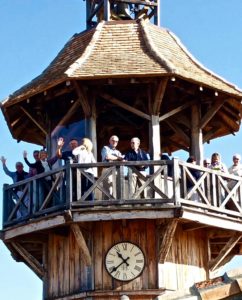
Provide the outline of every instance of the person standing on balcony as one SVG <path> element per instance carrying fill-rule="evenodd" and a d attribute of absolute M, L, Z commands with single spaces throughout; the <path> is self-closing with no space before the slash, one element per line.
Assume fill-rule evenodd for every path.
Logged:
<path fill-rule="evenodd" d="M 131 140 L 131 150 L 126 153 L 124 157 L 125 160 L 130 161 L 148 161 L 149 159 L 148 155 L 144 150 L 140 149 L 140 139 L 137 137 L 133 137 Z M 144 183 L 144 179 L 140 176 L 133 172 L 132 174 L 131 191 L 133 195 Z M 140 175 L 146 176 L 146 166 L 137 166 L 135 168 L 142 174 Z M 141 198 L 146 198 L 146 190 L 145 188 L 141 194 L 140 193 Z"/>
<path fill-rule="evenodd" d="M 101 151 L 102 162 L 106 162 L 123 161 L 123 157 L 121 153 L 117 148 L 118 142 L 119 142 L 119 138 L 115 135 L 114 135 L 110 137 L 108 146 L 104 146 Z M 110 176 L 105 177 L 103 181 L 103 188 L 108 191 L 111 196 L 113 193 L 113 180 L 112 175 L 108 175 Z M 109 199 L 109 197 L 105 194 L 103 192 L 103 198 L 105 199 Z M 103 168 L 103 174 L 106 170 L 106 168 Z"/>
<path fill-rule="evenodd" d="M 16 183 L 23 180 L 28 178 L 29 177 L 29 173 L 25 171 L 24 172 L 24 167 L 22 163 L 23 162 L 16 162 L 15 167 L 16 167 L 16 171 L 11 171 L 7 168 L 6 163 L 6 158 L 2 156 L 0 159 L 2 163 L 4 173 L 13 179 L 13 183 Z M 24 197 L 24 199 L 21 203 L 18 211 L 17 212 L 17 218 L 22 217 L 27 215 L 28 211 L 29 198 L 28 197 Z M 14 198 L 17 198 L 17 200 L 22 196 L 25 185 L 21 185 L 21 186 L 15 188 L 14 191 L 17 196 Z"/>
<path fill-rule="evenodd" d="M 75 148 L 72 152 L 73 155 L 76 156 L 79 164 L 88 163 L 96 163 L 96 161 L 92 152 L 93 146 L 91 140 L 87 138 L 83 138 L 81 142 L 81 145 Z M 88 189 L 92 186 L 94 181 L 94 177 L 97 177 L 97 169 L 92 167 L 93 168 L 91 168 L 84 169 L 85 174 L 86 172 L 88 177 L 81 175 L 81 189 L 82 189 L 81 193 L 82 197 Z M 94 194 L 92 191 L 87 197 L 85 200 L 94 200 Z M 90 179 L 87 178 L 89 177 Z"/>
<path fill-rule="evenodd" d="M 203 166 L 207 168 L 210 168 L 211 162 L 210 158 L 205 158 L 203 161 Z"/>
<path fill-rule="evenodd" d="M 69 161 L 72 160 L 74 163 L 77 162 L 77 159 L 73 153 L 73 151 L 77 146 L 78 148 L 78 143 L 77 139 L 73 138 L 70 140 L 69 145 L 69 150 L 63 151 L 62 150 L 63 147 L 65 143 L 64 138 L 60 137 L 57 142 L 57 146 L 56 155 L 58 158 L 64 160 L 65 164 Z"/>
<path fill-rule="evenodd" d="M 212 170 L 217 170 L 223 172 L 228 172 L 227 168 L 224 163 L 221 162 L 221 157 L 219 153 L 213 153 L 211 157 L 211 163 L 209 168 Z"/>
<path fill-rule="evenodd" d="M 58 159 L 57 155 L 53 157 L 48 159 L 48 156 L 47 151 L 43 150 L 42 150 L 40 151 L 39 152 L 39 159 L 34 163 L 30 163 L 27 158 L 27 151 L 24 151 L 23 154 L 24 159 L 27 165 L 31 168 L 37 169 L 36 170 L 37 174 L 41 174 L 41 173 L 50 171 L 52 168 L 52 167 Z M 49 176 L 45 178 L 47 180 L 51 180 L 50 176 Z"/>
<path fill-rule="evenodd" d="M 29 176 L 31 177 L 37 175 L 37 170 L 35 168 L 31 168 L 30 166 L 29 171 Z M 41 151 L 37 150 L 34 150 L 33 153 L 33 157 L 37 163 L 38 159 L 39 161 L 39 152 Z"/>
<path fill-rule="evenodd" d="M 16 167 L 16 171 L 9 171 L 9 170 L 6 165 L 6 158 L 2 156 L 0 159 L 2 163 L 3 169 L 3 170 L 5 173 L 7 175 L 12 178 L 14 184 L 15 183 L 25 179 L 29 177 L 29 173 L 25 171 L 24 172 L 24 167 L 22 163 L 23 162 L 16 162 L 15 167 Z"/>
<path fill-rule="evenodd" d="M 240 154 L 234 154 L 233 157 L 233 164 L 228 170 L 229 173 L 234 175 L 239 176 L 241 177 L 242 175 L 242 164 L 240 163 L 241 159 L 241 158 Z M 231 190 L 235 185 L 238 182 L 234 180 L 229 180 L 228 185 L 228 186 Z"/>

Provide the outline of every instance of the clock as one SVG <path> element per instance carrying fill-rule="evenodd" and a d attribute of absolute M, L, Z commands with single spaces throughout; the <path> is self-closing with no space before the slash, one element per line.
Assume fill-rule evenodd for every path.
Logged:
<path fill-rule="evenodd" d="M 105 266 L 107 271 L 114 279 L 122 281 L 129 281 L 134 279 L 140 276 L 145 266 L 145 257 L 143 252 L 140 247 L 133 243 L 124 241 L 116 244 L 111 247 L 107 252 L 105 258 Z"/>

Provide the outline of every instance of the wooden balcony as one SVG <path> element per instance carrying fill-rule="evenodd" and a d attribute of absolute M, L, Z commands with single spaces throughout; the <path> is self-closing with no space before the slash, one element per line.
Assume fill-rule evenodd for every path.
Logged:
<path fill-rule="evenodd" d="M 182 218 L 189 231 L 189 227 L 201 227 L 205 225 L 216 226 L 227 229 L 242 231 L 242 178 L 201 167 L 174 159 L 170 161 L 121 162 L 111 163 L 81 164 L 70 164 L 47 173 L 41 174 L 15 184 L 9 185 L 5 184 L 3 190 L 3 229 L 9 229 L 17 226 L 41 222 L 46 225 L 38 225 L 38 230 L 45 226 L 53 226 L 70 221 L 76 222 L 102 220 L 124 219 L 141 219 Z M 82 195 L 81 176 L 89 178 L 92 183 L 91 187 Z M 133 193 L 131 187 L 132 175 L 142 180 L 142 185 Z M 84 170 L 90 167 L 97 167 L 99 176 L 93 180 L 89 176 Z M 112 194 L 103 187 L 103 183 L 110 175 L 113 188 Z M 200 170 L 200 177 L 196 180 L 192 174 L 192 170 Z M 95 201 L 87 201 L 88 196 L 93 192 L 95 197 Z M 142 166 L 146 168 L 146 174 L 138 170 Z M 189 180 L 192 188 L 187 188 Z M 141 197 L 146 190 L 146 198 Z M 195 194 L 197 201 L 193 201 Z M 49 220 L 48 225 L 45 220 Z"/>

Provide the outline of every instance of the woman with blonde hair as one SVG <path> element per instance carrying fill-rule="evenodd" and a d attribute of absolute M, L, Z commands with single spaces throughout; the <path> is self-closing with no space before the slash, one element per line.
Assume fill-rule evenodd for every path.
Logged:
<path fill-rule="evenodd" d="M 227 168 L 224 163 L 221 162 L 221 155 L 218 153 L 213 153 L 211 157 L 211 163 L 209 168 L 213 170 L 217 170 L 223 172 L 228 172 Z"/>
<path fill-rule="evenodd" d="M 83 138 L 80 145 L 72 151 L 73 155 L 77 156 L 77 161 L 79 164 L 88 163 L 96 163 L 96 161 L 92 152 L 93 146 L 91 140 L 87 138 Z M 84 172 L 87 173 L 87 176 L 82 175 L 81 180 L 81 185 L 82 189 L 81 193 L 82 197 L 88 189 L 92 186 L 94 181 L 94 177 L 97 177 L 97 169 L 92 167 L 84 169 Z M 85 200 L 94 200 L 94 194 L 92 191 L 86 198 Z"/>

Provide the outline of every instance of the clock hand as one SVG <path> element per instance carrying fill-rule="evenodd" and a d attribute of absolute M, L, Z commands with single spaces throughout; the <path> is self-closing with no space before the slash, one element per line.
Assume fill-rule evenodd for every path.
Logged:
<path fill-rule="evenodd" d="M 122 255 L 122 254 L 117 251 L 117 254 L 123 261 L 124 264 L 125 262 L 128 267 L 129 265 L 127 262 L 127 261 L 129 258 L 128 256 L 125 260 Z"/>
<path fill-rule="evenodd" d="M 111 273 L 116 271 L 121 265 L 125 263 L 128 267 L 129 265 L 127 262 L 127 260 L 130 258 L 128 257 L 125 259 L 122 258 L 123 260 L 118 266 L 114 267 L 113 268 L 111 272 Z"/>

